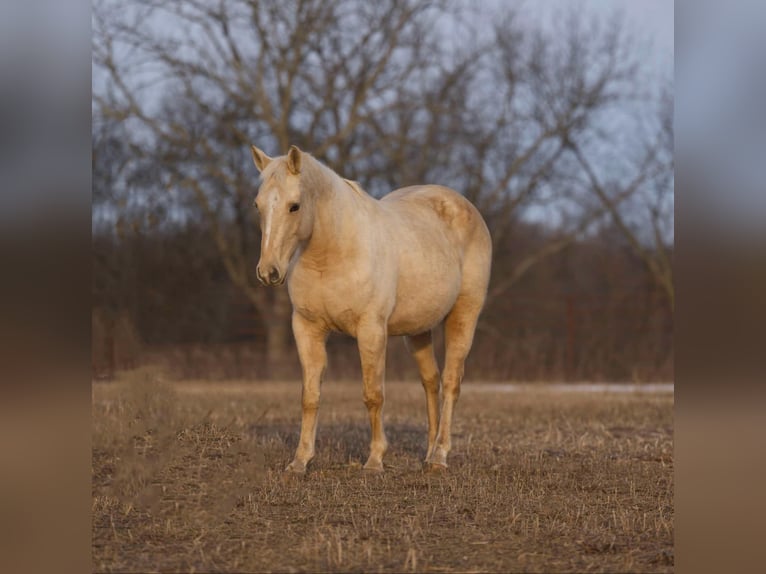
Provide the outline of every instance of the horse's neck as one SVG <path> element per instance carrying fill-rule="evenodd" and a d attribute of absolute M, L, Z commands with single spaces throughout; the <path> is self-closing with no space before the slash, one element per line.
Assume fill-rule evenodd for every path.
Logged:
<path fill-rule="evenodd" d="M 349 183 L 329 169 L 318 164 L 313 167 L 313 186 L 315 218 L 314 231 L 306 249 L 325 254 L 335 251 L 347 251 L 349 240 L 354 240 L 365 223 L 366 209 L 361 209 L 360 202 L 364 202 L 365 197 Z"/>
<path fill-rule="evenodd" d="M 330 207 L 335 211 L 339 211 L 358 202 L 359 199 L 369 199 L 366 193 L 354 182 L 345 179 L 326 166 L 311 158 L 310 176 L 310 183 L 315 203 L 325 208 Z"/>

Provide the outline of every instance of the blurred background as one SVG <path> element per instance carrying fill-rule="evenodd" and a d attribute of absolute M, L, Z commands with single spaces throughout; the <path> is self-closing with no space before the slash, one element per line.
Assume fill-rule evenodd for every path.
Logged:
<path fill-rule="evenodd" d="M 254 143 L 274 157 L 295 144 L 378 198 L 397 187 L 426 182 L 450 186 L 469 198 L 482 212 L 494 241 L 492 281 L 467 367 L 469 380 L 650 381 L 673 380 L 674 244 L 673 2 L 561 2 L 361 0 L 96 1 L 93 7 L 92 178 L 92 365 L 94 378 L 111 378 L 118 371 L 152 363 L 178 378 L 296 378 L 301 373 L 290 330 L 290 306 L 285 287 L 263 288 L 255 277 L 260 237 L 252 206 L 259 180 L 248 149 Z M 355 340 L 338 335 L 330 338 L 328 377 L 358 376 Z M 416 367 L 400 341 L 390 342 L 388 379 L 416 377 Z"/>

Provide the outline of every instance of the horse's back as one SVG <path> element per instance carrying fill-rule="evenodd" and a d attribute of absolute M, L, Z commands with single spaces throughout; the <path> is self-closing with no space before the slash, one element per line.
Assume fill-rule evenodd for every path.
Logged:
<path fill-rule="evenodd" d="M 381 201 L 385 203 L 412 225 L 414 219 L 426 220 L 431 219 L 427 214 L 434 216 L 443 229 L 463 251 L 472 242 L 478 243 L 482 249 L 491 249 L 491 242 L 486 224 L 476 207 L 463 196 L 448 187 L 437 185 L 418 185 L 398 189 L 383 197 Z"/>

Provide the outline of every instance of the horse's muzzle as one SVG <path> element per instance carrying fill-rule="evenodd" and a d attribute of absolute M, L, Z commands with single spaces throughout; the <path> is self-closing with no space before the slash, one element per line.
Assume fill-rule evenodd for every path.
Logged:
<path fill-rule="evenodd" d="M 284 280 L 281 275 L 278 269 L 274 266 L 269 266 L 266 273 L 262 273 L 261 267 L 259 265 L 256 269 L 256 274 L 259 280 L 262 284 L 267 286 L 272 285 L 281 284 Z"/>

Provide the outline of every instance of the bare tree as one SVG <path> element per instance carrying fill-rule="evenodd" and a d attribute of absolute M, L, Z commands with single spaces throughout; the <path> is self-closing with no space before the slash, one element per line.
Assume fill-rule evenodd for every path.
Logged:
<path fill-rule="evenodd" d="M 582 168 L 592 191 L 613 223 L 622 234 L 635 254 L 640 258 L 656 283 L 666 295 L 670 308 L 674 308 L 674 289 L 671 248 L 673 221 L 673 204 L 672 200 L 674 176 L 673 131 L 673 100 L 671 88 L 666 86 L 659 99 L 654 137 L 645 151 L 643 159 L 636 170 L 640 177 L 630 186 L 635 188 L 628 195 L 637 197 L 630 212 L 621 209 L 621 203 L 626 194 L 618 182 L 604 183 L 580 146 L 570 141 L 567 147 Z M 643 190 L 641 194 L 634 193 L 639 189 Z"/>
<path fill-rule="evenodd" d="M 489 222 L 495 244 L 496 263 L 511 259 L 502 273 L 494 273 L 489 300 L 503 295 L 543 259 L 559 253 L 600 223 L 632 205 L 631 201 L 658 173 L 657 141 L 647 148 L 620 146 L 625 127 L 643 122 L 633 114 L 649 100 L 641 85 L 641 68 L 634 39 L 630 35 L 619 12 L 608 19 L 591 19 L 573 9 L 560 13 L 549 29 L 531 26 L 513 12 L 496 22 L 492 46 L 485 57 L 487 74 L 494 79 L 494 91 L 478 93 L 476 105 L 470 106 L 471 125 L 479 127 L 473 137 L 466 137 L 460 156 L 467 176 L 460 189 L 481 208 Z M 534 211 L 552 221 L 549 237 L 536 248 L 516 258 L 506 238 L 517 223 Z M 596 171 L 613 161 L 599 154 L 599 147 L 613 149 L 630 160 L 639 153 L 640 160 L 623 162 L 607 204 L 600 200 L 600 187 L 587 168 L 596 163 Z M 575 161 L 571 155 L 575 149 L 579 155 Z"/>
<path fill-rule="evenodd" d="M 258 286 L 254 272 L 258 238 L 254 230 L 251 207 L 256 185 L 255 170 L 248 169 L 247 148 L 253 141 L 273 153 L 285 152 L 291 143 L 305 147 L 350 178 L 374 172 L 375 147 L 364 134 L 377 132 L 379 118 L 402 102 L 401 86 L 412 85 L 432 71 L 436 47 L 430 31 L 438 10 L 428 2 L 390 0 L 372 3 L 345 1 L 298 0 L 274 3 L 233 0 L 215 2 L 135 0 L 126 7 L 103 1 L 94 9 L 94 62 L 103 77 L 103 88 L 94 92 L 98 115 L 116 120 L 130 121 L 138 135 L 136 148 L 160 162 L 166 186 L 187 191 L 207 221 L 232 281 L 252 300 L 268 327 L 268 356 L 276 371 L 283 362 L 287 349 L 290 310 L 285 288 L 266 291 Z M 147 91 L 144 81 L 153 83 Z"/>
<path fill-rule="evenodd" d="M 256 307 L 267 329 L 268 359 L 277 374 L 288 352 L 289 303 L 285 289 L 262 289 L 254 274 L 259 239 L 251 207 L 257 183 L 247 150 L 252 142 L 273 154 L 286 152 L 291 143 L 307 149 L 346 177 L 357 179 L 375 196 L 411 183 L 441 183 L 459 190 L 478 206 L 489 223 L 495 245 L 495 261 L 490 300 L 501 297 L 540 262 L 566 248 L 601 222 L 635 209 L 633 198 L 659 177 L 657 141 L 605 185 L 604 160 L 597 147 L 617 145 L 621 128 L 611 120 L 640 98 L 639 62 L 620 18 L 591 21 L 571 9 L 550 29 L 522 20 L 513 8 L 492 15 L 492 35 L 485 35 L 470 6 L 411 0 L 286 0 L 278 3 L 249 0 L 132 0 L 126 4 L 102 0 L 94 7 L 94 112 L 101 120 L 123 123 L 131 155 L 145 160 L 159 188 L 173 191 L 189 217 L 200 217 L 212 235 L 229 276 Z M 516 227 L 535 213 L 552 223 L 532 251 L 517 253 L 510 240 Z M 657 204 L 656 223 L 666 216 L 665 200 Z M 660 270 L 668 250 L 651 254 Z"/>

